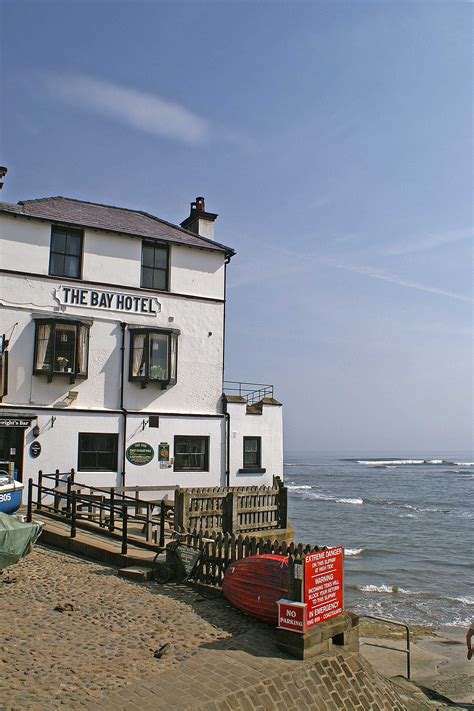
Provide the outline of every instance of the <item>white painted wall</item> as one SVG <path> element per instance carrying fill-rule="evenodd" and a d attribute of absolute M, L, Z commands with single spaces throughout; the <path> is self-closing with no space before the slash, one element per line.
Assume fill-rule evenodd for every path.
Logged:
<path fill-rule="evenodd" d="M 40 469 L 46 474 L 53 474 L 57 467 L 63 473 L 70 471 L 71 467 L 76 468 L 76 480 L 85 484 L 108 487 L 121 485 L 123 415 L 78 413 L 69 409 L 65 411 L 37 411 L 38 418 L 25 433 L 23 476 L 25 487 L 29 476 L 36 480 Z M 225 486 L 224 443 L 225 418 L 204 418 L 160 417 L 160 428 L 143 427 L 144 415 L 132 415 L 127 418 L 126 448 L 136 442 L 145 442 L 154 448 L 154 458 L 148 465 L 136 466 L 126 460 L 126 485 L 156 486 L 179 485 L 183 487 L 210 486 Z M 174 457 L 174 435 L 209 436 L 209 472 L 175 472 L 173 468 L 160 468 L 158 457 L 158 445 L 163 442 L 170 444 L 170 458 Z M 78 468 L 78 433 L 119 433 L 118 472 L 81 472 Z M 35 459 L 29 455 L 29 446 L 34 441 L 39 441 L 42 448 L 40 456 Z M 35 439 L 32 429 L 37 424 L 40 428 L 40 434 Z M 53 425 L 51 416 L 57 417 Z"/>
<path fill-rule="evenodd" d="M 87 281 L 110 284 L 117 284 L 123 287 L 140 288 L 141 266 L 141 238 L 89 229 L 85 229 L 83 247 L 83 269 L 82 278 Z M 15 270 L 40 275 L 48 275 L 51 228 L 51 224 L 47 222 L 1 214 L 0 219 L 0 269 Z M 225 257 L 223 253 L 176 245 L 170 245 L 170 291 L 204 297 L 220 299 L 224 299 L 224 265 Z"/>
<path fill-rule="evenodd" d="M 171 249 L 171 262 L 172 266 L 170 290 L 178 293 L 189 294 L 197 294 L 211 298 L 224 298 L 224 278 L 225 270 L 224 261 L 221 253 L 187 248 L 173 245 Z"/>
<path fill-rule="evenodd" d="M 230 486 L 255 485 L 272 485 L 274 476 L 279 476 L 283 481 L 283 443 L 282 420 L 282 407 L 274 405 L 263 405 L 263 411 L 261 415 L 253 414 L 247 414 L 245 404 L 239 403 L 227 403 L 227 411 L 230 416 Z M 261 437 L 261 465 L 267 472 L 260 474 L 239 473 L 239 469 L 243 468 L 243 437 Z"/>
<path fill-rule="evenodd" d="M 0 282 L 0 333 L 8 333 L 12 326 L 17 322 L 10 344 L 9 394 L 5 402 L 50 406 L 57 405 L 70 390 L 77 390 L 79 395 L 73 406 L 80 408 L 84 407 L 114 409 L 119 408 L 121 321 L 131 325 L 179 329 L 177 383 L 166 390 L 152 384 L 142 390 L 140 383 L 128 382 L 130 334 L 126 332 L 125 373 L 125 408 L 133 410 L 179 412 L 214 413 L 221 412 L 223 353 L 223 329 L 224 307 L 221 302 L 210 302 L 160 295 L 161 312 L 155 316 L 136 315 L 128 313 L 106 312 L 100 310 L 69 305 L 64 312 L 59 309 L 53 291 L 63 282 L 3 275 Z M 67 377 L 55 376 L 52 383 L 48 383 L 46 376 L 32 374 L 35 328 L 31 313 L 52 317 L 56 315 L 94 319 L 90 329 L 89 372 L 87 379 L 79 379 L 71 386 Z"/>
<path fill-rule="evenodd" d="M 49 267 L 49 255 L 51 228 L 49 223 L 6 215 L 0 215 L 0 268 L 5 269 L 23 271 L 30 271 L 34 273 L 47 275 Z"/>

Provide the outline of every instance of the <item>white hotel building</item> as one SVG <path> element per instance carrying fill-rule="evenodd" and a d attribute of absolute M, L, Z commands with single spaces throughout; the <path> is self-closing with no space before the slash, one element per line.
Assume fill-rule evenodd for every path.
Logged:
<path fill-rule="evenodd" d="M 59 197 L 0 204 L 0 337 L 1 367 L 0 416 L 0 470 L 10 465 L 19 481 L 35 475 L 40 468 L 45 473 L 75 469 L 78 481 L 101 486 L 230 486 L 271 484 L 275 475 L 282 477 L 282 408 L 267 388 L 249 401 L 236 390 L 233 397 L 223 396 L 226 268 L 235 251 L 213 240 L 216 215 L 205 211 L 204 198 L 196 198 L 189 217 L 178 227 L 147 213 Z"/>

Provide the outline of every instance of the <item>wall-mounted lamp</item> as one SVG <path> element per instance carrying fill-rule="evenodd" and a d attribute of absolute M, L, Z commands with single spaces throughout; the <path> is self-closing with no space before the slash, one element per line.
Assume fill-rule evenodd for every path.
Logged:
<path fill-rule="evenodd" d="M 57 418 L 55 417 L 57 416 L 52 416 L 51 419 L 51 428 L 55 427 L 54 426 L 54 424 Z"/>
<path fill-rule="evenodd" d="M 147 419 L 143 419 L 142 422 L 142 431 L 149 425 L 149 421 Z"/>
<path fill-rule="evenodd" d="M 37 438 L 40 434 L 40 429 L 39 425 L 35 425 L 32 431 L 34 438 Z"/>

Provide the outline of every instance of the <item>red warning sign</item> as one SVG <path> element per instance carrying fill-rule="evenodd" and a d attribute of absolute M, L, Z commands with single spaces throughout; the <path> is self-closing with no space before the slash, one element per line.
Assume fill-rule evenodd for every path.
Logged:
<path fill-rule="evenodd" d="M 327 620 L 343 612 L 343 565 L 344 551 L 342 547 L 337 547 L 305 555 L 304 561 L 304 601 L 307 605 L 306 626 L 310 627 Z"/>

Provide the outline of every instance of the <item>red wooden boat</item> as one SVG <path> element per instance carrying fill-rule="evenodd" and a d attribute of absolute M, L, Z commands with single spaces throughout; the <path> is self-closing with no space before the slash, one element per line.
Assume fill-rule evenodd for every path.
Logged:
<path fill-rule="evenodd" d="M 266 622 L 277 623 L 278 616 L 277 601 L 282 598 L 287 598 L 288 592 L 288 557 L 281 555 L 268 554 L 248 557 L 242 559 L 230 565 L 225 572 L 222 591 L 229 601 L 244 612 Z"/>

